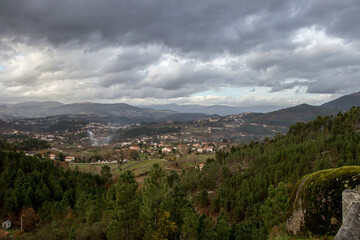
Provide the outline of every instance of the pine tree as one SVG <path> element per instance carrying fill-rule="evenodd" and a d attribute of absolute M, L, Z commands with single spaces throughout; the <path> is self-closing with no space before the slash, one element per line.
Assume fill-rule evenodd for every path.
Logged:
<path fill-rule="evenodd" d="M 261 216 L 264 222 L 267 229 L 269 230 L 275 225 L 285 220 L 286 212 L 289 200 L 288 197 L 286 184 L 282 182 L 280 182 L 276 188 L 272 185 L 269 186 L 268 191 L 268 196 L 263 205 L 261 206 L 260 211 Z"/>
<path fill-rule="evenodd" d="M 169 200 L 168 196 L 169 192 L 169 187 L 164 170 L 161 168 L 159 164 L 154 164 L 150 172 L 149 171 L 149 176 L 145 181 L 145 185 L 142 192 L 142 216 L 146 226 L 145 235 L 145 239 L 152 239 L 153 234 L 156 230 L 156 226 L 159 220 L 160 214 L 163 214 L 166 208 L 167 202 Z"/>
<path fill-rule="evenodd" d="M 139 227 L 138 220 L 139 222 L 139 210 L 140 204 L 136 190 L 137 190 L 138 185 L 133 174 L 128 170 L 120 175 L 118 181 L 109 191 L 107 195 L 107 203 L 110 209 L 111 217 L 114 221 L 113 226 L 115 222 L 120 231 L 115 231 L 120 235 L 121 239 L 132 239 L 137 234 L 135 234 L 138 229 L 134 229 L 134 225 L 135 226 Z"/>

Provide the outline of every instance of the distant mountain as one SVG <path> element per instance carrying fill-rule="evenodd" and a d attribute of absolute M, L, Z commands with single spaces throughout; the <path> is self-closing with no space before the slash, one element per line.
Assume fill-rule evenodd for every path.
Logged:
<path fill-rule="evenodd" d="M 29 101 L 27 102 L 23 102 L 15 104 L 13 104 L 14 106 L 21 107 L 55 107 L 60 106 L 65 104 L 55 101 L 47 101 L 43 102 L 33 101 Z"/>
<path fill-rule="evenodd" d="M 47 102 L 26 102 L 15 104 L 0 105 L 0 118 L 7 120 L 13 118 L 42 118 L 52 116 L 63 116 L 63 121 L 72 121 L 75 119 L 81 119 L 85 121 L 131 123 L 169 121 L 187 121 L 196 120 L 209 117 L 216 114 L 221 116 L 246 112 L 255 112 L 256 108 L 260 112 L 271 109 L 269 106 L 247 107 L 240 107 L 217 105 L 210 106 L 169 104 L 165 105 L 153 105 L 145 107 L 136 107 L 124 103 L 108 104 L 93 103 L 87 102 L 81 103 L 65 104 L 58 102 L 51 101 Z M 305 104 L 266 113 L 248 114 L 244 118 L 247 122 L 279 126 L 288 126 L 299 121 L 309 121 L 315 118 L 319 115 L 334 115 L 341 111 L 346 111 L 353 106 L 360 106 L 360 92 L 344 96 L 319 106 L 313 106 Z"/>
<path fill-rule="evenodd" d="M 319 106 L 315 106 L 304 104 L 271 112 L 263 114 L 250 114 L 246 116 L 246 121 L 253 123 L 264 124 L 276 126 L 285 126 L 287 127 L 300 121 L 306 122 L 310 121 L 314 119 L 319 115 L 335 115 L 339 112 L 343 112 L 349 110 L 353 106 L 360 106 L 360 92 L 352 94 L 343 96 L 339 98 L 323 104 Z"/>
<path fill-rule="evenodd" d="M 172 104 L 156 105 L 149 105 L 147 106 L 143 105 L 138 107 L 148 107 L 153 109 L 162 110 L 168 110 L 180 112 L 185 113 L 200 113 L 212 115 L 215 114 L 222 116 L 230 115 L 233 114 L 237 114 L 245 112 L 267 112 L 276 110 L 281 109 L 281 107 L 275 106 L 259 105 L 261 106 L 234 106 L 218 105 L 214 105 L 208 106 L 191 104 L 191 105 L 185 104 L 187 105 L 181 105 L 173 103 Z"/>
<path fill-rule="evenodd" d="M 32 117 L 42 117 L 47 116 L 50 109 L 56 107 L 64 105 L 63 103 L 52 101 L 43 102 L 29 101 L 30 102 L 25 102 L 14 104 L 0 105 L 0 116 L 5 117 L 15 118 Z"/>
<path fill-rule="evenodd" d="M 149 108 L 141 108 L 122 103 L 114 104 L 110 104 L 90 103 L 88 102 L 82 103 L 64 104 L 57 102 L 26 102 L 22 103 L 9 105 L 0 105 L 0 116 L 4 118 L 35 118 L 53 116 L 67 116 L 67 118 L 84 118 L 96 119 L 102 122 L 140 123 L 140 122 L 163 121 L 189 121 L 209 117 L 209 115 L 198 113 L 182 113 L 166 110 L 156 110 Z"/>
<path fill-rule="evenodd" d="M 247 120 L 250 122 L 269 125 L 278 126 L 289 126 L 296 123 L 300 121 L 305 122 L 310 121 L 314 119 L 319 115 L 336 115 L 339 111 L 338 109 L 322 107 L 323 106 L 313 106 L 306 104 L 303 104 L 296 106 L 276 111 L 264 114 L 260 114 L 255 115 Z"/>
<path fill-rule="evenodd" d="M 343 96 L 339 98 L 321 105 L 323 107 L 331 108 L 335 108 L 340 110 L 345 111 L 349 110 L 352 106 L 359 106 L 360 104 L 360 92 L 359 92 Z"/>
<path fill-rule="evenodd" d="M 112 119 L 125 119 L 128 121 L 130 119 L 137 122 L 162 121 L 182 121 L 195 120 L 208 117 L 209 116 L 205 114 L 191 113 L 181 113 L 173 111 L 165 110 L 156 110 L 149 108 L 141 108 L 132 106 L 124 103 L 114 104 L 85 103 L 74 103 L 76 104 L 71 104 L 59 106 L 54 108 L 50 109 L 49 114 L 51 115 L 70 114 L 75 114 L 96 115 L 101 116 L 108 117 Z"/>

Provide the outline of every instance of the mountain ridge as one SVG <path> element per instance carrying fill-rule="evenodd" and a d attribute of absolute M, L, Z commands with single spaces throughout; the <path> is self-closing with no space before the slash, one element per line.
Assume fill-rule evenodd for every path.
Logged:
<path fill-rule="evenodd" d="M 268 105 L 250 106 L 241 106 L 219 105 L 213 105 L 205 106 L 207 105 L 189 104 L 184 104 L 182 105 L 174 103 L 169 104 L 147 105 L 138 105 L 138 107 L 145 107 L 154 109 L 159 110 L 163 110 L 165 109 L 179 112 L 196 113 L 202 113 L 211 115 L 213 114 L 217 114 L 221 116 L 225 116 L 228 115 L 241 113 L 246 112 L 268 112 L 280 109 L 286 106 L 272 106 Z"/>
<path fill-rule="evenodd" d="M 336 108 L 346 110 L 350 109 L 353 106 L 359 106 L 360 104 L 360 92 L 355 92 L 355 93 L 347 95 L 345 95 L 341 97 L 323 104 L 320 106 L 332 108 Z"/>
<path fill-rule="evenodd" d="M 64 104 L 57 102 L 24 102 L 12 105 L 0 105 L 0 117 L 4 119 L 19 118 L 42 118 L 52 116 L 64 116 L 66 115 L 74 117 L 74 115 L 80 116 L 81 115 L 88 115 L 97 116 L 99 121 L 106 122 L 109 118 L 109 121 L 114 122 L 118 121 L 122 123 L 124 122 L 129 123 L 135 123 L 157 121 L 185 121 L 196 120 L 209 117 L 210 115 L 199 113 L 181 113 L 173 111 L 163 110 L 156 110 L 149 108 L 141 108 L 122 103 L 104 104 L 100 103 L 84 102 L 68 104 Z"/>
<path fill-rule="evenodd" d="M 250 111 L 245 111 L 245 107 L 239 106 L 240 107 L 220 105 L 204 106 L 194 104 L 190 105 L 167 104 L 165 105 L 134 106 L 124 103 L 104 103 L 82 102 L 67 104 L 54 101 L 41 102 L 35 101 L 30 101 L 14 104 L 0 105 L 0 117 L 4 119 L 11 118 L 32 118 L 67 115 L 74 119 L 77 116 L 82 119 L 87 116 L 100 121 L 135 123 L 157 121 L 188 121 L 211 117 L 215 114 L 222 115 L 226 112 L 233 112 L 230 114 L 237 114 Z M 265 113 L 254 113 L 246 116 L 247 121 L 257 124 L 265 124 L 279 126 L 288 126 L 298 121 L 302 121 L 306 122 L 316 118 L 319 115 L 332 115 L 349 110 L 352 106 L 356 106 L 360 105 L 360 91 L 349 95 L 346 95 L 318 106 L 306 104 L 302 104 Z M 152 108 L 149 106 L 156 106 L 157 109 Z"/>

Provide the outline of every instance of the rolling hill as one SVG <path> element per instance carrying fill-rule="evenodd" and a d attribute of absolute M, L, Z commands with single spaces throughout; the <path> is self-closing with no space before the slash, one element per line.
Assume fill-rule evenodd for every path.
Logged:
<path fill-rule="evenodd" d="M 246 108 L 216 105 L 212 106 L 167 104 L 168 105 L 153 105 L 156 109 L 145 107 L 136 107 L 124 103 L 106 104 L 86 102 L 81 103 L 65 104 L 59 102 L 50 101 L 46 102 L 25 102 L 16 104 L 0 105 L 0 118 L 6 119 L 13 118 L 35 118 L 54 117 L 59 116 L 67 121 L 72 121 L 75 119 L 99 122 L 128 123 L 154 122 L 167 121 L 189 121 L 201 119 L 209 117 L 213 114 L 223 115 L 229 113 L 234 114 L 244 112 Z M 246 115 L 245 120 L 250 123 L 263 124 L 278 126 L 289 126 L 299 121 L 306 122 L 316 118 L 319 115 L 332 115 L 349 110 L 352 106 L 356 106 L 360 105 L 360 92 L 343 96 L 332 101 L 316 106 L 305 104 L 266 113 L 255 113 Z"/>
<path fill-rule="evenodd" d="M 337 114 L 340 110 L 333 108 L 328 108 L 320 106 L 314 106 L 306 104 L 302 104 L 297 106 L 296 106 L 264 114 L 258 114 L 250 117 L 248 121 L 255 123 L 271 125 L 278 126 L 289 126 L 299 121 L 306 122 L 310 121 L 314 119 L 319 115 L 333 115 Z"/>
<path fill-rule="evenodd" d="M 259 114 L 260 113 L 247 115 L 247 121 L 252 123 L 272 125 L 275 126 L 285 126 L 287 127 L 300 121 L 305 123 L 314 119 L 319 115 L 335 115 L 339 112 L 343 112 L 348 111 L 351 107 L 360 105 L 360 92 L 352 94 L 343 96 L 339 98 L 323 104 L 319 106 L 314 106 L 306 104 L 303 104 L 267 113 Z"/>
<path fill-rule="evenodd" d="M 359 92 L 343 96 L 339 98 L 321 105 L 322 107 L 333 108 L 344 111 L 344 110 L 348 110 L 353 106 L 359 106 L 360 104 L 360 92 Z"/>
<path fill-rule="evenodd" d="M 212 115 L 215 114 L 222 116 L 230 115 L 233 114 L 237 114 L 245 112 L 268 112 L 277 110 L 283 108 L 278 106 L 265 105 L 253 106 L 238 106 L 216 105 L 212 105 L 208 106 L 192 104 L 181 105 L 173 103 L 171 104 L 140 106 L 138 107 L 146 107 L 158 110 L 166 110 L 175 111 L 183 113 L 200 113 Z"/>
<path fill-rule="evenodd" d="M 166 110 L 156 110 L 149 108 L 141 108 L 132 106 L 124 103 L 112 104 L 89 103 L 89 102 L 82 103 L 64 104 L 57 102 L 23 102 L 23 103 L 8 105 L 0 105 L 0 117 L 7 118 L 40 118 L 52 116 L 68 116 L 68 118 L 84 118 L 95 119 L 100 122 L 138 123 L 142 122 L 161 121 L 189 121 L 209 117 L 209 115 L 198 113 L 182 113 Z"/>

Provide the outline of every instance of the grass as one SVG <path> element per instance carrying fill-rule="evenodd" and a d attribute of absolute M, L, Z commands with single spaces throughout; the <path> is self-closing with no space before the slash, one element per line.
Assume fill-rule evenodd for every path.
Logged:
<path fill-rule="evenodd" d="M 101 174 L 101 168 L 106 165 L 110 167 L 110 170 L 114 177 L 119 176 L 121 172 L 128 170 L 133 172 L 138 181 L 142 181 L 147 174 L 151 169 L 154 164 L 158 164 L 167 172 L 173 170 L 177 172 L 180 172 L 187 169 L 192 168 L 198 164 L 206 161 L 206 159 L 216 156 L 213 152 L 208 154 L 199 154 L 201 155 L 191 154 L 183 156 L 178 159 L 169 161 L 165 159 L 157 159 L 145 160 L 133 161 L 126 163 L 120 165 L 116 163 L 92 164 L 86 163 L 82 163 L 70 164 L 69 167 L 73 170 L 77 169 L 82 172 L 89 172 L 95 174 Z"/>
<path fill-rule="evenodd" d="M 70 164 L 69 167 L 73 170 L 77 169 L 82 172 L 89 172 L 95 174 L 100 174 L 102 166 L 104 166 L 106 165 L 110 167 L 112 173 L 114 173 L 119 166 L 117 163 L 96 164 L 82 163 L 76 163 L 74 164 Z"/>
<path fill-rule="evenodd" d="M 13 227 L 5 231 L 11 232 L 10 233 L 11 235 L 15 234 L 17 232 L 21 230 L 19 228 L 15 228 Z"/>
<path fill-rule="evenodd" d="M 129 170 L 134 173 L 135 177 L 137 177 L 145 174 L 151 170 L 151 168 L 154 164 L 158 164 L 162 167 L 165 168 L 165 166 L 169 163 L 165 160 L 155 159 L 157 160 L 149 160 L 135 161 L 124 164 L 120 166 L 116 173 L 120 174 L 120 169 L 123 171 Z"/>

